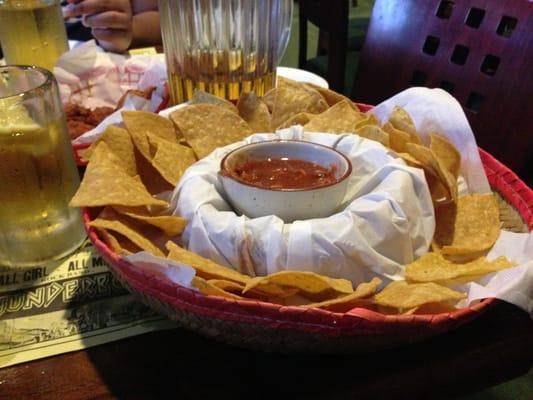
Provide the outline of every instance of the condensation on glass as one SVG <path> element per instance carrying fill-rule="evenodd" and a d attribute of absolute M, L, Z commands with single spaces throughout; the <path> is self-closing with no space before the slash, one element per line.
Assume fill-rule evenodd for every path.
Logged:
<path fill-rule="evenodd" d="M 59 0 L 0 0 L 0 41 L 7 64 L 30 65 L 35 65 L 52 70 L 58 59 L 68 48 L 68 44 L 65 25 Z"/>

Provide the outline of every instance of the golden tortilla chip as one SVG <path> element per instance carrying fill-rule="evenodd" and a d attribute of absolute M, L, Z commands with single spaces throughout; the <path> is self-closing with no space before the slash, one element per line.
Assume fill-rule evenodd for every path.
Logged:
<path fill-rule="evenodd" d="M 139 224 L 132 220 L 124 216 L 117 213 L 113 210 L 107 207 L 99 216 L 96 220 L 91 221 L 90 225 L 95 228 L 114 231 L 124 236 L 143 250 L 150 252 L 156 256 L 165 257 L 165 254 L 154 243 L 161 235 L 157 229 L 143 224 Z"/>
<path fill-rule="evenodd" d="M 411 155 L 412 154 L 406 153 L 397 153 L 406 163 L 407 165 L 418 168 L 423 169 L 423 164 Z"/>
<path fill-rule="evenodd" d="M 415 125 L 409 114 L 402 108 L 396 105 L 389 116 L 389 121 L 395 128 L 399 130 L 407 133 L 413 136 L 417 136 Z M 415 141 L 413 142 L 420 144 L 420 141 Z"/>
<path fill-rule="evenodd" d="M 213 261 L 203 257 L 195 253 L 182 248 L 170 241 L 166 245 L 169 252 L 168 257 L 170 259 L 190 266 L 196 270 L 197 276 L 207 279 L 222 279 L 231 281 L 242 284 L 245 284 L 249 282 L 251 278 L 232 269 L 218 264 Z"/>
<path fill-rule="evenodd" d="M 203 278 L 198 276 L 194 276 L 192 280 L 192 285 L 198 289 L 202 294 L 207 295 L 212 295 L 234 299 L 244 299 L 240 296 L 225 290 L 211 283 Z"/>
<path fill-rule="evenodd" d="M 192 98 L 190 102 L 192 104 L 211 104 L 219 106 L 231 112 L 238 114 L 238 110 L 234 104 L 227 100 L 219 97 L 207 92 L 200 90 L 195 90 Z"/>
<path fill-rule="evenodd" d="M 134 153 L 134 146 L 130 135 L 127 130 L 110 124 L 106 129 L 91 145 L 91 146 L 84 151 L 83 156 L 84 159 L 89 160 L 94 152 L 99 143 L 103 142 L 106 143 L 109 148 L 117 157 L 121 165 L 129 176 L 133 176 L 137 175 L 137 172 Z"/>
<path fill-rule="evenodd" d="M 288 128 L 295 125 L 301 125 L 303 126 L 313 119 L 317 114 L 313 114 L 305 112 L 301 112 L 301 113 L 296 114 L 291 117 L 276 128 L 277 129 L 275 130 Z"/>
<path fill-rule="evenodd" d="M 443 165 L 443 167 L 451 173 L 456 180 L 459 175 L 461 167 L 461 157 L 458 151 L 447 139 L 440 135 L 433 133 L 429 135 L 431 139 L 430 146 L 430 150 L 435 154 L 438 159 Z"/>
<path fill-rule="evenodd" d="M 271 115 L 265 103 L 257 97 L 257 95 L 253 92 L 248 92 L 241 95 L 237 104 L 238 113 L 249 125 L 253 132 L 260 133 L 272 132 L 271 125 Z"/>
<path fill-rule="evenodd" d="M 113 209 L 119 213 L 128 216 L 128 217 L 142 221 L 161 229 L 163 233 L 169 236 L 176 236 L 182 233 L 186 226 L 188 221 L 182 217 L 170 215 L 150 215 L 146 207 L 132 207 L 114 206 Z"/>
<path fill-rule="evenodd" d="M 191 148 L 175 143 L 171 143 L 150 134 L 149 133 L 148 138 L 150 145 L 156 148 L 155 154 L 151 161 L 153 166 L 170 185 L 176 186 L 178 182 L 188 167 L 197 161 L 196 160 L 194 152 Z"/>
<path fill-rule="evenodd" d="M 139 176 L 142 182 L 150 194 L 155 195 L 163 192 L 170 191 L 174 189 L 175 185 L 168 182 L 162 177 L 160 172 L 152 165 L 152 161 L 145 158 L 136 147 L 134 151 Z"/>
<path fill-rule="evenodd" d="M 268 301 L 276 303 L 284 303 L 284 299 L 295 295 L 298 291 L 297 289 L 283 290 L 270 284 L 266 291 L 252 290 L 246 293 L 246 298 L 251 298 Z M 223 279 L 209 279 L 208 283 L 224 291 L 236 294 L 240 296 L 242 295 L 245 287 L 243 284 Z"/>
<path fill-rule="evenodd" d="M 434 201 L 441 202 L 450 199 L 456 201 L 458 194 L 457 181 L 453 178 L 452 174 L 441 165 L 435 155 L 429 148 L 413 143 L 407 143 L 405 146 L 408 153 L 421 163 L 426 173 L 426 177 Z"/>
<path fill-rule="evenodd" d="M 411 142 L 411 136 L 406 132 L 400 130 L 396 128 L 389 122 L 382 126 L 382 130 L 388 133 L 389 137 L 390 148 L 395 151 L 399 153 L 403 153 L 407 152 L 407 144 Z"/>
<path fill-rule="evenodd" d="M 288 84 L 281 85 L 277 88 L 272 113 L 272 126 L 277 127 L 292 116 L 301 112 L 308 112 L 314 114 L 318 114 L 326 110 L 329 106 L 320 93 L 313 89 L 309 88 L 302 84 L 295 82 Z"/>
<path fill-rule="evenodd" d="M 210 104 L 197 104 L 181 108 L 171 113 L 170 117 L 178 127 L 185 137 L 199 159 L 204 157 L 211 153 L 215 149 L 241 140 L 253 133 L 251 129 L 245 121 L 238 115 L 218 106 Z"/>
<path fill-rule="evenodd" d="M 105 142 L 101 142 L 96 148 L 87 167 L 84 177 L 77 192 L 68 204 L 72 207 L 95 207 L 109 205 L 140 206 L 151 205 L 165 207 L 169 205 L 166 202 L 152 197 L 145 187 L 140 181 L 138 177 L 132 177 L 127 174 L 124 169 L 119 166 L 106 156 L 106 153 L 111 153 Z"/>
<path fill-rule="evenodd" d="M 379 127 L 379 122 L 376 117 L 372 114 L 370 113 L 366 113 L 368 114 L 361 113 L 362 117 L 362 119 L 356 123 L 355 128 L 356 130 L 365 126 L 375 126 Z"/>
<path fill-rule="evenodd" d="M 254 289 L 264 290 L 263 286 L 270 285 L 276 285 L 291 288 L 296 288 L 307 294 L 317 294 L 328 291 L 332 291 L 345 294 L 354 292 L 351 282 L 345 279 L 337 279 L 331 278 L 311 272 L 305 271 L 282 271 L 266 276 L 253 278 L 247 282 L 244 293 Z"/>
<path fill-rule="evenodd" d="M 322 308 L 334 311 L 348 310 L 360 305 L 368 306 L 368 299 L 364 301 L 360 301 L 371 296 L 375 293 L 378 287 L 381 283 L 381 280 L 377 278 L 373 278 L 370 282 L 360 283 L 352 293 L 332 299 L 316 303 L 307 304 L 303 307 L 318 308 Z"/>
<path fill-rule="evenodd" d="M 207 281 L 210 285 L 211 285 L 215 286 L 220 289 L 226 291 L 224 292 L 228 292 L 240 295 L 244 289 L 245 285 L 236 282 L 223 279 L 211 279 Z"/>
<path fill-rule="evenodd" d="M 99 235 L 111 250 L 117 254 L 127 256 L 143 250 L 128 239 L 121 235 L 116 233 L 114 234 L 109 231 L 109 230 L 101 228 L 97 228 Z"/>
<path fill-rule="evenodd" d="M 488 261 L 485 257 L 481 257 L 473 261 L 465 263 L 455 263 L 447 259 L 440 253 L 427 253 L 422 256 L 412 263 L 406 266 L 405 275 L 408 280 L 416 282 L 435 282 L 446 283 L 447 281 L 461 277 L 472 277 L 472 278 L 512 267 L 515 265 L 504 257 L 500 257 L 493 261 Z"/>
<path fill-rule="evenodd" d="M 171 121 L 155 113 L 142 111 L 122 111 L 122 117 L 125 125 L 132 138 L 135 145 L 140 152 L 147 160 L 151 160 L 154 154 L 151 150 L 148 139 L 148 134 L 154 135 L 171 143 L 178 143 L 178 139 L 175 128 Z"/>
<path fill-rule="evenodd" d="M 456 207 L 453 204 L 437 208 L 436 213 L 436 229 L 434 239 L 435 243 L 443 254 L 464 254 L 473 253 L 486 250 L 492 247 L 499 235 L 500 231 L 499 211 L 496 199 L 492 193 L 486 194 L 472 194 L 459 197 Z"/>
<path fill-rule="evenodd" d="M 466 298 L 466 294 L 453 290 L 441 285 L 432 282 L 422 283 L 414 283 L 410 284 L 405 281 L 393 281 L 380 292 L 375 295 L 373 300 L 375 304 L 382 306 L 395 308 L 401 310 L 406 310 L 421 306 L 428 303 L 447 302 L 454 302 Z"/>
<path fill-rule="evenodd" d="M 352 133 L 357 123 L 365 118 L 364 114 L 354 110 L 349 101 L 344 100 L 339 102 L 325 111 L 317 115 L 303 127 L 306 132 L 342 133 Z"/>
<path fill-rule="evenodd" d="M 366 125 L 355 129 L 355 133 L 364 138 L 376 141 L 389 148 L 389 134 L 382 130 L 379 126 L 373 125 Z"/>
<path fill-rule="evenodd" d="M 308 82 L 302 83 L 307 87 L 315 90 L 319 92 L 327 102 L 330 107 L 336 104 L 341 101 L 345 101 L 349 102 L 355 111 L 360 111 L 356 104 L 349 99 L 349 98 L 330 89 L 319 86 Z"/>

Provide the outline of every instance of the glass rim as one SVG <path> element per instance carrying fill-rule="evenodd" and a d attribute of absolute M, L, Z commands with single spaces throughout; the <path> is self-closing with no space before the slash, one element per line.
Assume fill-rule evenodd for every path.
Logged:
<path fill-rule="evenodd" d="M 31 71 L 35 71 L 39 73 L 43 76 L 43 81 L 31 86 L 28 90 L 26 90 L 11 94 L 6 96 L 0 95 L 0 99 L 6 99 L 10 98 L 23 96 L 23 95 L 40 89 L 44 90 L 52 85 L 55 79 L 52 72 L 44 68 L 33 65 L 23 65 L 12 64 L 8 65 L 0 66 L 0 80 L 4 79 L 2 75 L 10 70 L 21 70 L 25 72 Z"/>

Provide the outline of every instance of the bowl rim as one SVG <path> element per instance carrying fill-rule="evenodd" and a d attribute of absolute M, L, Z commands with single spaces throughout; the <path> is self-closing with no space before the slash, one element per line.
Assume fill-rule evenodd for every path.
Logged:
<path fill-rule="evenodd" d="M 352 164 L 350 159 L 344 154 L 335 148 L 325 145 L 307 140 L 291 139 L 272 139 L 270 140 L 264 140 L 243 145 L 232 150 L 223 157 L 220 164 L 219 176 L 230 179 L 240 184 L 257 189 L 273 192 L 305 192 L 327 188 L 339 184 L 347 179 L 352 174 Z M 276 143 L 296 143 L 306 145 L 311 145 L 314 147 L 320 147 L 335 154 L 345 161 L 347 166 L 346 170 L 341 177 L 330 183 L 318 186 L 299 188 L 269 188 L 254 184 L 235 177 L 229 173 L 226 163 L 227 159 L 234 153 L 243 149 L 243 148 L 266 144 L 273 144 Z M 227 174 L 221 174 L 222 170 L 228 172 Z"/>

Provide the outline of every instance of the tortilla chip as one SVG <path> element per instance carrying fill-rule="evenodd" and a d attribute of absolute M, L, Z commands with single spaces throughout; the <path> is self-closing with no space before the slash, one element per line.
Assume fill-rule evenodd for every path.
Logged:
<path fill-rule="evenodd" d="M 410 284 L 404 281 L 393 281 L 380 292 L 375 295 L 373 301 L 380 306 L 391 307 L 401 310 L 406 310 L 424 305 L 424 304 L 442 302 L 454 302 L 466 298 L 466 294 L 458 292 L 441 285 L 432 282 L 422 283 L 414 283 Z"/>
<path fill-rule="evenodd" d="M 90 147 L 85 150 L 83 154 L 84 159 L 89 160 L 94 152 L 98 143 L 105 142 L 109 148 L 117 157 L 122 167 L 128 175 L 133 176 L 137 175 L 137 170 L 135 162 L 134 147 L 131 137 L 127 130 L 110 124 L 105 130 L 100 137 L 93 142 Z"/>
<path fill-rule="evenodd" d="M 118 233 L 124 236 L 141 249 L 152 253 L 154 256 L 165 257 L 164 253 L 154 243 L 157 238 L 161 236 L 160 232 L 155 228 L 151 228 L 147 225 L 136 223 L 135 221 L 117 213 L 112 209 L 107 207 L 98 217 L 98 218 L 90 222 L 90 225 L 95 228 L 102 229 L 107 229 Z"/>
<path fill-rule="evenodd" d="M 296 82 L 282 85 L 277 88 L 272 113 L 272 126 L 277 127 L 291 117 L 301 112 L 308 112 L 314 114 L 318 114 L 326 110 L 329 106 L 320 93 L 314 90 Z"/>
<path fill-rule="evenodd" d="M 373 125 L 366 125 L 355 129 L 355 133 L 364 138 L 376 141 L 389 148 L 390 141 L 389 143 L 389 134 L 381 129 L 379 126 Z"/>
<path fill-rule="evenodd" d="M 169 205 L 166 202 L 152 197 L 138 177 L 132 177 L 127 174 L 124 169 L 119 166 L 110 158 L 106 156 L 106 153 L 112 153 L 106 143 L 102 142 L 96 148 L 87 167 L 84 177 L 77 192 L 68 204 L 72 207 L 95 207 L 109 205 L 141 206 L 150 205 L 165 207 Z"/>
<path fill-rule="evenodd" d="M 247 282 L 244 292 L 245 293 L 253 289 L 263 290 L 263 286 L 270 285 L 277 285 L 283 287 L 296 288 L 307 294 L 318 294 L 323 292 L 332 291 L 345 294 L 354 292 L 351 282 L 345 279 L 337 279 L 331 278 L 311 272 L 305 271 L 280 271 L 266 276 L 253 278 Z"/>
<path fill-rule="evenodd" d="M 451 173 L 456 180 L 459 175 L 461 167 L 461 157 L 458 151 L 447 139 L 440 135 L 433 133 L 429 135 L 431 139 L 430 145 L 430 149 L 436 156 L 443 165 L 443 167 Z"/>
<path fill-rule="evenodd" d="M 113 209 L 119 213 L 127 216 L 133 219 L 139 220 L 156 227 L 162 230 L 165 235 L 172 236 L 176 236 L 182 233 L 186 226 L 188 221 L 182 217 L 170 215 L 151 215 L 146 207 L 134 207 L 114 206 Z"/>
<path fill-rule="evenodd" d="M 175 185 L 168 182 L 162 177 L 160 172 L 152 165 L 152 161 L 145 158 L 136 147 L 134 153 L 138 171 L 140 179 L 150 194 L 154 195 L 168 191 L 172 191 L 174 189 Z"/>
<path fill-rule="evenodd" d="M 271 116 L 267 106 L 263 101 L 258 98 L 254 92 L 248 92 L 241 95 L 237 104 L 238 113 L 249 125 L 253 132 L 260 133 L 271 132 Z"/>
<path fill-rule="evenodd" d="M 179 128 L 199 159 L 203 158 L 217 148 L 239 141 L 252 134 L 253 132 L 246 122 L 238 115 L 218 106 L 210 104 L 197 104 L 181 108 L 171 113 L 170 117 Z"/>
<path fill-rule="evenodd" d="M 426 177 L 434 201 L 440 202 L 451 199 L 455 202 L 457 198 L 457 182 L 453 177 L 450 172 L 443 168 L 443 165 L 441 165 L 433 152 L 429 148 L 413 143 L 406 143 L 405 148 L 409 154 L 421 163 L 426 173 Z"/>
<path fill-rule="evenodd" d="M 296 114 L 291 117 L 276 128 L 276 130 L 288 128 L 295 125 L 302 125 L 302 126 L 306 124 L 314 118 L 317 114 L 313 114 L 305 112 L 301 112 L 301 113 Z"/>
<path fill-rule="evenodd" d="M 355 125 L 356 130 L 365 126 L 375 126 L 379 127 L 379 122 L 376 117 L 372 114 L 370 113 L 366 113 L 368 114 L 361 113 L 362 117 L 362 119 L 358 121 Z"/>
<path fill-rule="evenodd" d="M 196 270 L 197 276 L 207 279 L 222 279 L 231 281 L 242 284 L 245 284 L 249 282 L 251 278 L 232 269 L 218 264 L 213 261 L 203 257 L 195 253 L 182 248 L 170 241 L 166 245 L 169 252 L 168 257 L 170 259 L 190 266 Z"/>
<path fill-rule="evenodd" d="M 457 205 L 452 204 L 437 208 L 436 213 L 436 229 L 434 239 L 435 243 L 443 254 L 465 254 L 478 252 L 486 250 L 492 247 L 499 236 L 500 230 L 499 212 L 497 202 L 493 194 L 490 193 L 486 194 L 472 194 L 459 197 Z"/>
<path fill-rule="evenodd" d="M 207 295 L 211 295 L 229 298 L 234 299 L 243 299 L 243 297 L 230 292 L 223 289 L 211 283 L 207 280 L 203 278 L 198 276 L 194 276 L 192 281 L 192 285 L 198 289 L 202 294 Z"/>
<path fill-rule="evenodd" d="M 344 100 L 339 102 L 322 113 L 317 115 L 303 127 L 306 132 L 343 133 L 350 133 L 354 132 L 355 125 L 363 119 L 365 118 L 363 114 L 354 110 L 349 101 Z"/>
<path fill-rule="evenodd" d="M 396 128 L 389 122 L 382 126 L 383 131 L 387 132 L 389 136 L 389 140 L 390 148 L 395 151 L 399 153 L 404 153 L 408 151 L 406 145 L 411 142 L 411 138 L 409 134 Z"/>
<path fill-rule="evenodd" d="M 143 250 L 125 237 L 117 233 L 111 233 L 109 230 L 101 228 L 97 228 L 99 235 L 110 249 L 117 254 L 127 256 Z"/>
<path fill-rule="evenodd" d="M 147 160 L 151 160 L 155 153 L 151 151 L 148 139 L 149 133 L 159 137 L 171 143 L 178 143 L 178 139 L 174 125 L 168 119 L 151 112 L 139 111 L 123 111 L 122 116 L 124 123 L 132 138 L 135 145 L 140 152 Z"/>
<path fill-rule="evenodd" d="M 210 285 L 211 285 L 215 286 L 220 289 L 225 291 L 228 292 L 236 294 L 241 294 L 244 288 L 244 285 L 232 281 L 221 279 L 211 279 L 207 281 Z"/>
<path fill-rule="evenodd" d="M 302 83 L 307 87 L 315 90 L 319 92 L 323 97 L 326 101 L 329 106 L 332 106 L 336 104 L 341 101 L 345 101 L 349 102 L 355 111 L 360 111 L 356 104 L 347 97 L 328 88 L 326 88 L 307 82 Z"/>
<path fill-rule="evenodd" d="M 188 167 L 197 161 L 196 160 L 194 152 L 191 148 L 175 143 L 171 143 L 150 134 L 149 133 L 148 138 L 150 145 L 155 147 L 156 151 L 151 163 L 154 167 L 169 184 L 176 186 L 178 182 Z"/>
<path fill-rule="evenodd" d="M 488 261 L 485 257 L 481 257 L 473 261 L 465 263 L 456 263 L 447 259 L 440 253 L 427 253 L 422 256 L 412 263 L 406 266 L 405 275 L 408 280 L 416 282 L 433 282 L 446 283 L 451 280 L 462 277 L 468 277 L 475 278 L 493 272 L 512 267 L 515 265 L 504 257 L 500 257 L 493 261 Z"/>
<path fill-rule="evenodd" d="M 192 104 L 211 104 L 219 106 L 231 112 L 238 114 L 238 109 L 234 104 L 227 100 L 201 90 L 195 90 L 192 98 L 190 102 Z"/>
<path fill-rule="evenodd" d="M 368 306 L 368 300 L 362 301 L 361 300 L 372 296 L 376 291 L 381 282 L 381 280 L 377 278 L 373 278 L 370 282 L 360 283 L 354 291 L 355 292 L 342 296 L 321 302 L 304 305 L 303 307 L 322 308 L 334 311 L 348 310 L 360 305 Z"/>
<path fill-rule="evenodd" d="M 423 164 L 411 155 L 412 154 L 406 153 L 397 153 L 400 158 L 401 158 L 405 161 L 407 165 L 418 168 L 423 169 Z"/>
<path fill-rule="evenodd" d="M 397 129 L 407 133 L 411 135 L 417 136 L 415 125 L 409 114 L 402 108 L 396 105 L 389 116 L 389 122 Z M 420 141 L 412 141 L 419 144 L 420 144 Z"/>

